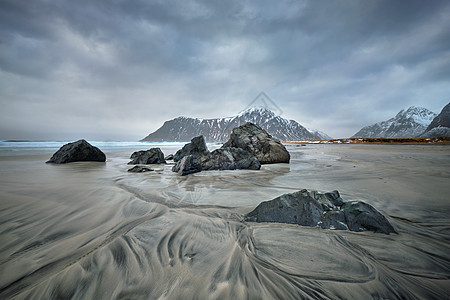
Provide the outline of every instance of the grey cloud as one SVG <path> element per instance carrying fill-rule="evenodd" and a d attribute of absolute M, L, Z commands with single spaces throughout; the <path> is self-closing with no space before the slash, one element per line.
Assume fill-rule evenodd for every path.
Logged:
<path fill-rule="evenodd" d="M 72 120 L 84 120 L 84 132 L 89 132 L 89 126 L 98 131 L 98 137 L 110 135 L 109 129 L 124 139 L 139 138 L 158 128 L 164 120 L 179 116 L 217 117 L 230 115 L 242 109 L 263 89 L 283 108 L 288 117 L 337 137 L 351 135 L 369 122 L 384 120 L 410 105 L 421 105 L 438 112 L 448 101 L 450 75 L 448 71 L 450 42 L 450 3 L 446 1 L 276 1 L 85 1 L 13 1 L 1 0 L 0 5 L 0 78 L 8 88 L 0 90 L 2 136 L 19 130 L 25 135 L 31 123 L 36 132 L 29 131 L 31 136 L 51 135 L 50 129 L 42 123 L 53 115 L 52 128 L 60 125 L 62 134 L 75 134 L 74 125 L 64 123 L 63 113 Z M 43 113 L 37 115 L 22 107 L 37 102 Z M 20 118 L 5 118 L 14 111 Z"/>

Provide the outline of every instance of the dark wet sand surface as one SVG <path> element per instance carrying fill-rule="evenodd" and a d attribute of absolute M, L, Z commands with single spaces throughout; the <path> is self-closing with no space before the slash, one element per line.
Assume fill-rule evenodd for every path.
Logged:
<path fill-rule="evenodd" d="M 170 171 L 171 166 L 152 166 L 157 172 L 138 174 L 128 173 L 128 158 L 132 151 L 124 150 L 105 151 L 109 159 L 106 163 L 75 163 L 64 165 L 43 164 L 52 154 L 0 156 L 0 299 L 302 299 L 448 299 L 450 292 L 450 145 L 310 145 L 303 147 L 290 146 L 291 164 L 264 165 L 260 171 L 211 171 L 180 177 Z M 385 235 L 368 232 L 358 233 L 270 223 L 242 223 L 242 214 L 249 212 L 259 203 L 302 188 L 324 191 L 339 190 L 344 200 L 364 200 L 388 216 L 398 234 Z"/>

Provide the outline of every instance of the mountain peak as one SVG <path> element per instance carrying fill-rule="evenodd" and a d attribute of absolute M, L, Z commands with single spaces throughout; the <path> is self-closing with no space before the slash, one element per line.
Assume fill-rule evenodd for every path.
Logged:
<path fill-rule="evenodd" d="M 394 118 L 368 126 L 364 127 L 354 135 L 351 137 L 358 138 L 410 138 L 415 137 L 421 134 L 431 122 L 436 115 L 434 112 L 422 107 L 411 106 L 407 109 L 401 110 Z"/>
<path fill-rule="evenodd" d="M 223 142 L 227 140 L 232 129 L 248 122 L 257 124 L 264 129 L 275 138 L 283 141 L 304 140 L 312 140 L 329 139 L 330 137 L 316 130 L 309 130 L 304 127 L 295 121 L 282 118 L 266 107 L 259 107 L 255 106 L 247 109 L 234 116 L 225 118 L 207 119 L 191 118 L 179 117 L 165 122 L 163 126 L 143 139 L 143 141 L 181 141 L 179 142 L 189 141 L 192 137 L 203 135 L 208 142 Z"/>
<path fill-rule="evenodd" d="M 240 112 L 239 115 L 256 112 L 257 113 L 265 113 L 276 114 L 273 111 L 268 108 L 261 106 L 254 106 Z"/>

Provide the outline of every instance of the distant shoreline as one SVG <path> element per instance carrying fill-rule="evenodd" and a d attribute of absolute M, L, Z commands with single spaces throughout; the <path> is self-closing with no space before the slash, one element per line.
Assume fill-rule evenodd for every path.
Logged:
<path fill-rule="evenodd" d="M 284 144 L 450 144 L 450 137 L 422 137 L 420 138 L 354 138 L 332 139 L 325 140 L 303 141 L 283 141 Z"/>

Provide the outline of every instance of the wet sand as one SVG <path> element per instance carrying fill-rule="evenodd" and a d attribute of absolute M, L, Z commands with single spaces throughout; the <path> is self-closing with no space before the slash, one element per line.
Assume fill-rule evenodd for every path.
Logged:
<path fill-rule="evenodd" d="M 127 159 L 133 150 L 106 150 L 107 163 L 80 162 L 63 165 L 44 164 L 53 152 L 30 155 L 0 155 L 0 299 L 302 299 L 447 299 L 450 292 L 450 197 L 450 145 L 288 145 L 292 160 L 290 164 L 264 165 L 260 171 L 209 171 L 181 177 L 170 171 L 172 165 L 154 165 L 155 172 L 139 174 L 128 173 Z M 303 188 L 325 191 L 339 190 L 344 200 L 365 200 L 387 216 L 399 234 L 384 235 L 368 232 L 359 233 L 270 223 L 242 223 L 242 215 L 250 211 L 259 203 Z"/>

